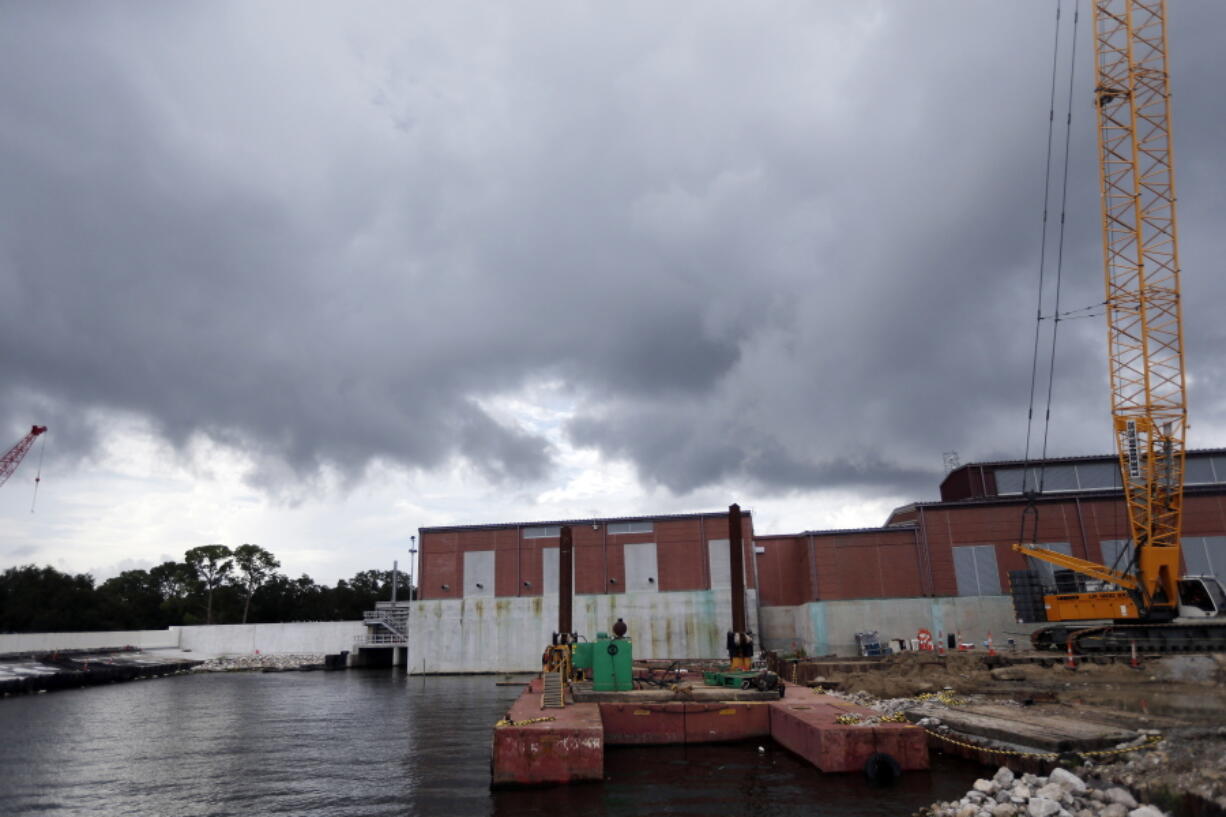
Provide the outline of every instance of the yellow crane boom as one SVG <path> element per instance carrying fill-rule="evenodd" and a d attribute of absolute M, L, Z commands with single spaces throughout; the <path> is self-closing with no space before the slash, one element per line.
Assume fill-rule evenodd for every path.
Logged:
<path fill-rule="evenodd" d="M 1176 204 L 1170 122 L 1170 98 L 1165 0 L 1096 0 L 1094 7 L 1096 82 L 1094 91 L 1098 125 L 1104 265 L 1113 422 L 1128 514 L 1137 556 L 1136 573 L 1145 610 L 1155 612 L 1177 608 L 1187 412 L 1176 222 Z"/>
<path fill-rule="evenodd" d="M 1093 95 L 1097 118 L 1108 345 L 1113 424 L 1132 541 L 1136 552 L 1135 573 L 1119 571 L 1032 545 L 1014 545 L 1016 551 L 1118 586 L 1121 593 L 1057 595 L 1047 609 L 1052 620 L 1111 618 L 1170 619 L 1179 607 L 1180 544 L 1187 416 L 1171 135 L 1165 0 L 1096 0 L 1093 11 L 1096 77 Z"/>

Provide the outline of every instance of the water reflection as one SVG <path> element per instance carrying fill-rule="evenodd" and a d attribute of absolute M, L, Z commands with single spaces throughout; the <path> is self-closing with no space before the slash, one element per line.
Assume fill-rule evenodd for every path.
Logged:
<path fill-rule="evenodd" d="M 492 677 L 408 678 L 391 670 L 335 673 L 235 674 L 179 677 L 0 700 L 0 814 L 84 815 L 113 814 L 168 815 L 292 814 L 297 815 L 502 815 L 555 814 L 612 815 L 681 814 L 765 815 L 786 814 L 847 815 L 908 814 L 926 803 L 963 794 L 979 769 L 947 760 L 932 773 L 907 775 L 901 785 L 885 791 L 872 790 L 857 776 L 824 776 L 774 744 L 689 747 L 609 748 L 605 782 L 544 790 L 488 791 L 490 728 L 519 693 L 518 687 L 496 687 Z"/>

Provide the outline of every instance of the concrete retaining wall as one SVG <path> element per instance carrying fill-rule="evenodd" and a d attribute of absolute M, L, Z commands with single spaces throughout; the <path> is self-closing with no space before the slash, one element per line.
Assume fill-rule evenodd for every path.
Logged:
<path fill-rule="evenodd" d="M 177 633 L 164 629 L 156 630 L 11 634 L 0 635 L 0 654 L 13 653 L 46 652 L 61 650 L 88 650 L 132 646 L 142 649 L 177 648 L 179 644 Z"/>
<path fill-rule="evenodd" d="M 186 627 L 173 627 L 163 630 L 120 631 L 72 633 L 43 633 L 0 635 L 0 653 L 46 652 L 58 650 L 86 650 L 132 646 L 142 649 L 179 649 L 210 656 L 251 654 L 257 651 L 270 654 L 289 653 L 338 653 L 343 650 L 354 650 L 354 641 L 364 636 L 365 628 L 361 621 L 346 622 L 305 622 L 239 625 L 213 625 Z"/>
<path fill-rule="evenodd" d="M 808 603 L 789 607 L 765 607 L 761 609 L 764 647 L 784 653 L 792 652 L 799 647 L 811 656 L 830 654 L 855 655 L 855 633 L 876 630 L 883 642 L 889 639 L 914 639 L 919 628 L 928 628 L 936 640 L 939 633 L 957 633 L 962 640 L 980 644 L 992 632 L 996 647 L 1004 646 L 1007 638 L 1024 639 L 1037 625 L 1017 624 L 1010 596 L 967 596 L 961 597 L 870 599 Z"/>
<path fill-rule="evenodd" d="M 542 653 L 557 625 L 557 595 L 531 597 L 417 601 L 411 607 L 409 626 L 410 643 L 408 668 L 411 673 L 490 672 L 535 671 L 540 669 Z M 634 647 L 634 658 L 726 658 L 725 638 L 731 622 L 730 598 L 727 590 L 707 591 L 652 592 L 576 596 L 572 616 L 576 631 L 591 640 L 598 631 L 609 632 L 617 618 L 625 619 Z M 747 609 L 750 629 L 757 633 L 756 593 L 749 590 Z"/>
<path fill-rule="evenodd" d="M 361 621 L 315 622 L 271 623 L 239 625 L 210 625 L 170 628 L 178 634 L 178 648 L 206 655 L 239 655 L 257 652 L 270 654 L 287 653 L 338 653 L 343 650 L 353 650 L 355 641 L 364 636 L 365 628 Z"/>

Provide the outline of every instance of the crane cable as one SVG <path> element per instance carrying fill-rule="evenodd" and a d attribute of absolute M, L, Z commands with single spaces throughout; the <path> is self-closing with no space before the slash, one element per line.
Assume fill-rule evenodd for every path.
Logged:
<path fill-rule="evenodd" d="M 1028 501 L 1023 511 L 1019 541 L 1025 543 L 1027 520 L 1031 523 L 1030 543 L 1037 543 L 1038 531 L 1037 498 L 1043 491 L 1054 387 L 1055 354 L 1059 323 L 1067 317 L 1060 310 L 1060 301 L 1065 233 L 1073 91 L 1075 86 L 1077 34 L 1080 12 L 1080 0 L 1075 0 L 1073 18 L 1060 205 L 1060 221 L 1057 245 L 1054 306 L 1051 315 L 1045 318 L 1043 312 L 1051 186 L 1056 94 L 1059 60 L 1062 2 L 1057 2 L 1049 102 L 1049 118 L 1046 149 L 1036 316 L 1021 489 Z M 1037 486 L 1031 487 L 1031 448 L 1042 323 L 1046 319 L 1052 320 L 1051 349 L 1049 363 L 1045 413 L 1039 471 Z"/>
<path fill-rule="evenodd" d="M 36 473 L 33 496 L 30 512 L 34 514 L 38 490 L 41 479 L 41 472 L 45 451 L 46 435 L 44 434 L 39 446 L 40 450 L 38 467 Z"/>

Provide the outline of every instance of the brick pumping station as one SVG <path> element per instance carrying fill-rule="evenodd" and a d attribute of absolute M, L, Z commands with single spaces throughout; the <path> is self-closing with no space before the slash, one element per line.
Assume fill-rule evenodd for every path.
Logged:
<path fill-rule="evenodd" d="M 731 626 L 726 635 L 727 664 L 708 668 L 671 666 L 634 668 L 634 641 L 620 617 L 608 632 L 598 632 L 588 641 L 575 632 L 572 616 L 572 565 L 574 549 L 571 526 L 559 527 L 558 627 L 544 651 L 542 675 L 530 683 L 493 732 L 492 775 L 494 785 L 566 783 L 604 779 L 604 750 L 607 745 L 683 744 L 746 740 L 768 736 L 825 772 L 866 771 L 869 775 L 892 778 L 903 771 L 928 768 L 927 740 L 921 729 L 907 723 L 883 723 L 864 729 L 850 724 L 871 711 L 802 687 L 786 687 L 774 671 L 752 668 L 754 645 L 747 628 L 740 507 L 732 505 L 727 515 L 731 588 Z"/>

